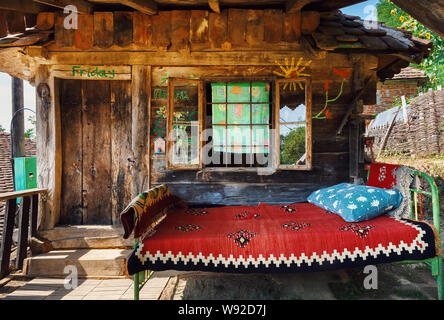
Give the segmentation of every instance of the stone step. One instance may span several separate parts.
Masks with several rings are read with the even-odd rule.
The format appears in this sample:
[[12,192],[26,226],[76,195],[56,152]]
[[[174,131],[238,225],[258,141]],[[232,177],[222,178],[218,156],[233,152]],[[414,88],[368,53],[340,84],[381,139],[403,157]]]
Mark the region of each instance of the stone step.
[[[123,277],[127,275],[126,267],[126,263],[131,253],[131,250],[125,249],[77,249],[75,250],[54,250],[31,257],[25,259],[23,273],[28,276],[39,276],[66,277],[72,273],[73,267],[77,270],[77,274],[79,278],[84,278]],[[66,266],[71,266],[71,268],[65,270]]]
[[132,248],[134,244],[134,240],[131,236],[129,239],[123,239],[124,231],[121,225],[114,226],[108,225],[77,225],[73,226],[58,226],[49,230],[39,232],[39,237],[47,240],[50,248],[54,250],[71,249],[109,249],[113,248],[128,249]]

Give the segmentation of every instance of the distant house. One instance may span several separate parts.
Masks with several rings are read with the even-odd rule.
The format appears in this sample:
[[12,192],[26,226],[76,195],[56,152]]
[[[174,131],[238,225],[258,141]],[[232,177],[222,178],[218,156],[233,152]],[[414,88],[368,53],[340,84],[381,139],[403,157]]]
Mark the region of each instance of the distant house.
[[422,86],[428,79],[423,70],[410,67],[406,67],[401,70],[402,71],[391,78],[389,78],[382,82],[377,82],[377,102],[373,105],[365,105],[363,113],[371,115],[378,114],[392,107],[395,99],[404,96],[408,98],[416,97],[418,93],[418,87]]
[[[13,181],[11,163],[10,159],[11,157],[11,143],[10,134],[5,132],[0,132],[0,193],[13,191]],[[25,153],[27,157],[36,157],[36,142],[25,138]],[[3,228],[3,221],[5,210],[5,202],[0,201],[0,235]]]

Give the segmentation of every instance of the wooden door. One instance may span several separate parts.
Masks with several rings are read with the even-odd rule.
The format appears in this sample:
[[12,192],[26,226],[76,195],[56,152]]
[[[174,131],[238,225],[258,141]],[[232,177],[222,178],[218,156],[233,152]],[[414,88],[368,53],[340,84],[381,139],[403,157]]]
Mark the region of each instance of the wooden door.
[[61,224],[114,224],[119,223],[119,213],[130,200],[129,162],[131,147],[131,106],[130,81],[63,80],[60,87],[61,130],[62,134],[62,189]]

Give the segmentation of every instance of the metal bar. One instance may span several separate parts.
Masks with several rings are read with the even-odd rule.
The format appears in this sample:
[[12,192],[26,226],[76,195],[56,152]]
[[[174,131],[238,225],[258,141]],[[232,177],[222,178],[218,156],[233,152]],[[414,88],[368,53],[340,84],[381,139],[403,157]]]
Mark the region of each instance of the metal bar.
[[1,264],[0,265],[0,278],[2,278],[8,274],[10,270],[9,267],[11,250],[12,242],[13,230],[14,226],[15,214],[17,207],[16,198],[12,199],[8,199],[7,203],[2,237],[2,241],[0,251]]
[[424,191],[424,190],[410,189],[412,192],[417,192],[415,193],[423,194],[427,195],[431,197],[432,195],[432,193],[430,192]]
[[[140,291],[139,284],[139,273],[135,273],[134,276],[133,284],[134,286],[134,300],[139,300],[139,289]],[[138,243],[138,239],[135,239],[134,248],[135,250],[137,247]],[[136,220],[136,217],[135,218]]]
[[414,192],[414,202],[415,220],[418,221],[418,210],[417,206],[418,208],[417,192]]
[[27,255],[28,241],[29,214],[30,210],[30,197],[25,197],[21,199],[21,204],[19,214],[19,218],[18,241],[17,247],[16,268],[17,270],[21,270],[23,267],[23,262]]

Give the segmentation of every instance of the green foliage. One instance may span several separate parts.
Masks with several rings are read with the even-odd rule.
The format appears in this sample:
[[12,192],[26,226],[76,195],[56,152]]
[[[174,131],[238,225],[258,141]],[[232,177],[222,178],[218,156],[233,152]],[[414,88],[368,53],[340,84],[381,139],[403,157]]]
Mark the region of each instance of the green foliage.
[[434,45],[434,47],[429,57],[423,60],[420,65],[414,64],[410,66],[424,70],[426,74],[431,80],[425,84],[422,88],[424,92],[430,88],[436,89],[437,85],[444,85],[444,39],[426,27],[407,13],[388,0],[379,0],[377,7],[379,21],[384,21],[388,27],[397,28],[411,31],[414,36],[432,41]]
[[35,140],[36,137],[35,132],[36,120],[34,115],[30,115],[27,120],[34,126],[26,130],[24,134],[25,138],[28,138],[32,140]]
[[306,142],[305,127],[298,127],[293,130],[286,136],[280,135],[280,149],[281,153],[280,156],[280,160],[281,164],[295,164],[301,157],[306,151],[305,148]]
[[4,127],[0,124],[0,132],[5,132],[6,131]]

